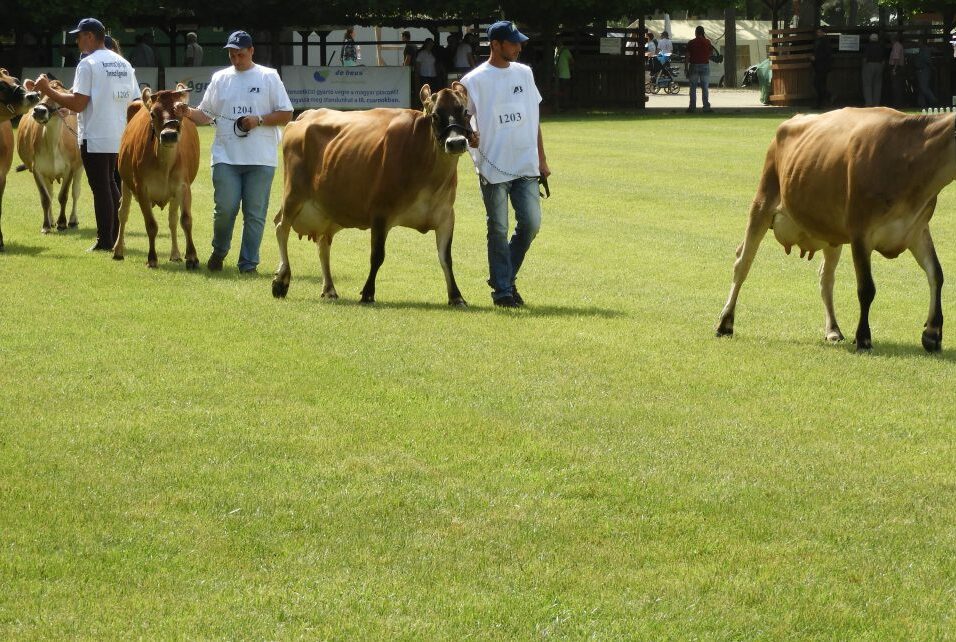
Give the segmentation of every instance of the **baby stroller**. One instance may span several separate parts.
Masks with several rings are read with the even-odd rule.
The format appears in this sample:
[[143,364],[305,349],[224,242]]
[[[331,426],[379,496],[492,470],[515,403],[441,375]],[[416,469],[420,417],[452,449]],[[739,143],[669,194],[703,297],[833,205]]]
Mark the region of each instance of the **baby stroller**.
[[662,90],[667,94],[678,94],[680,87],[676,80],[676,74],[670,63],[670,54],[660,53],[654,59],[657,64],[652,67],[651,77],[646,86],[646,92],[657,94]]

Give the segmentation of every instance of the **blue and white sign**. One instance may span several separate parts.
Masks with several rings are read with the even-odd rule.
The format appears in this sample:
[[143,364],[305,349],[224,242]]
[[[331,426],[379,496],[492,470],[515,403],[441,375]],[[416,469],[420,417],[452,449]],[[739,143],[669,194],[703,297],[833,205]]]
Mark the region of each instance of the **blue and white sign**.
[[290,99],[296,110],[324,107],[343,110],[359,110],[379,107],[400,108],[410,108],[411,67],[335,67],[283,66],[280,73]]

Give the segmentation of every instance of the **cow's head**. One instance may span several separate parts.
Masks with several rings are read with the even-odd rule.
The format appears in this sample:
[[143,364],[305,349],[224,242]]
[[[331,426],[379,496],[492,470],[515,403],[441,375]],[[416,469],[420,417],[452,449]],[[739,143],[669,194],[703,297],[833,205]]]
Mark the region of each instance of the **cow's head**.
[[[34,107],[32,113],[33,119],[40,124],[46,124],[53,115],[60,107],[51,97],[47,96],[42,99],[39,104]],[[49,83],[50,88],[62,91],[63,87],[62,83],[58,80],[53,80]]]
[[40,101],[40,95],[36,92],[31,91],[21,85],[18,79],[9,75],[6,69],[0,68],[0,123],[25,113]]
[[460,154],[467,150],[468,138],[474,134],[470,122],[470,116],[467,111],[468,98],[466,89],[460,82],[453,82],[450,89],[443,89],[433,94],[429,85],[425,83],[420,92],[420,97],[424,113],[431,117],[432,129],[437,143],[447,154]]
[[159,140],[161,144],[170,146],[178,143],[181,125],[181,121],[175,114],[178,103],[188,103],[188,88],[180,82],[175,90],[164,90],[153,93],[148,87],[144,88],[141,95],[143,107],[149,112],[151,120],[151,126],[153,133]]

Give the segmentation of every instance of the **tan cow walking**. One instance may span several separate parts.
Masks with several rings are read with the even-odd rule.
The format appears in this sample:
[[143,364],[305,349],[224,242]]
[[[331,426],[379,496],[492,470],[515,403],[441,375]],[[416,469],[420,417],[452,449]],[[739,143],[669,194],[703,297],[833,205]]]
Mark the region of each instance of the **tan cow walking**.
[[849,108],[817,115],[799,115],[780,125],[767,153],[764,169],[750,212],[745,239],[737,251],[732,289],[717,326],[717,336],[733,334],[736,300],[763,237],[770,228],[788,253],[796,245],[803,255],[823,251],[823,263],[820,269],[820,288],[825,311],[825,335],[828,341],[843,340],[833,307],[834,275],[843,244],[851,247],[857,281],[860,316],[855,338],[858,351],[872,348],[868,316],[876,291],[871,272],[871,255],[874,250],[891,259],[909,249],[927,275],[930,291],[929,312],[921,340],[926,351],[941,350],[943,318],[940,296],[944,278],[929,228],[939,192],[956,178],[956,115],[906,115],[888,108],[857,109]]
[[181,120],[175,116],[175,108],[178,103],[187,101],[188,90],[181,82],[175,90],[166,90],[153,93],[146,87],[142,93],[142,107],[131,106],[128,112],[129,121],[122,137],[118,159],[118,168],[122,181],[122,199],[119,213],[120,229],[113,251],[114,260],[123,260],[125,252],[125,231],[133,196],[137,200],[143,215],[149,240],[148,267],[155,268],[159,265],[154,244],[159,227],[152,213],[152,206],[168,207],[171,246],[170,261],[177,262],[182,261],[177,238],[177,218],[181,224],[186,238],[186,269],[197,269],[199,264],[192,234],[191,199],[191,185],[197,175],[199,162],[199,139],[195,124],[187,119]]
[[439,260],[445,275],[449,305],[466,305],[453,276],[451,246],[453,236],[458,157],[467,147],[468,120],[466,114],[467,92],[459,82],[433,95],[427,84],[421,91],[424,112],[407,109],[376,109],[349,113],[323,109],[306,111],[286,127],[283,140],[284,188],[282,207],[275,220],[280,259],[273,283],[274,297],[286,296],[291,276],[287,247],[290,230],[317,242],[324,279],[322,297],[337,298],[329,266],[331,239],[341,228],[371,229],[371,269],[362,292],[362,302],[374,303],[376,275],[385,258],[385,239],[393,226],[410,227],[422,233],[435,229]]
[[[18,154],[26,169],[32,172],[40,197],[43,214],[42,233],[49,233],[54,225],[52,214],[53,186],[55,182],[61,183],[58,196],[60,211],[56,224],[57,231],[77,227],[78,222],[76,210],[83,177],[83,167],[77,137],[77,116],[63,109],[51,98],[46,97],[30,112],[21,119],[17,134]],[[65,213],[69,195],[72,193],[71,215],[68,222]],[[62,91],[62,84],[54,79],[49,86]]]

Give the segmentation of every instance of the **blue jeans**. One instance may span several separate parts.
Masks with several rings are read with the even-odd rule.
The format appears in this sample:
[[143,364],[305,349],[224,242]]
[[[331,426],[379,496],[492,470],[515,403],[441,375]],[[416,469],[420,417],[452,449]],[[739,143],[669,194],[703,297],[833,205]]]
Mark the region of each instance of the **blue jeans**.
[[212,169],[212,177],[214,188],[214,214],[212,247],[215,254],[225,258],[230,249],[234,227],[241,203],[243,214],[243,228],[238,267],[243,271],[254,269],[259,264],[259,254],[275,167],[260,165],[233,165],[217,162]]
[[689,94],[690,98],[689,107],[692,109],[696,108],[696,93],[698,85],[701,88],[702,104],[705,109],[710,109],[709,96],[709,77],[710,69],[709,64],[689,64],[689,81],[690,85]]
[[[492,299],[497,300],[512,295],[515,279],[533,239],[537,235],[541,222],[540,200],[537,177],[524,177],[501,183],[490,184],[481,179],[481,190],[486,211],[488,256],[491,286],[493,290]],[[514,233],[509,243],[508,201],[509,197],[515,210],[516,223]]]

